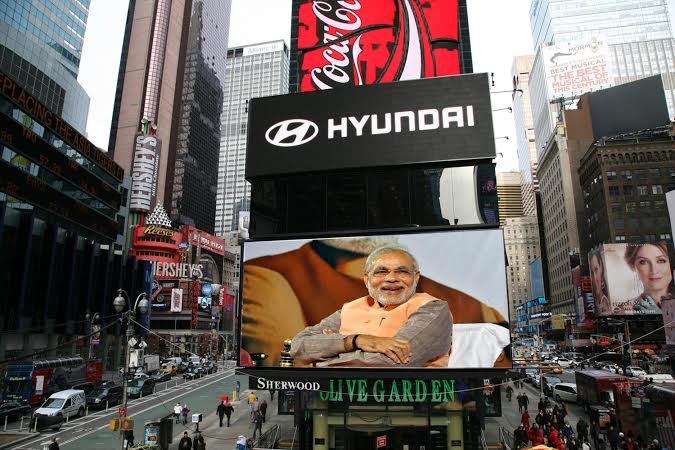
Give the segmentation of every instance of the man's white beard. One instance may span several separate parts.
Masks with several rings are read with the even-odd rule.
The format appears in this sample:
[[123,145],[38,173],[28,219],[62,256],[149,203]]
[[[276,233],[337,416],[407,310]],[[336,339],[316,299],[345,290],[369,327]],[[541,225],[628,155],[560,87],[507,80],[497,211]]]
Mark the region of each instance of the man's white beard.
[[369,281],[367,285],[368,291],[370,296],[382,306],[397,306],[402,304],[408,301],[416,292],[417,285],[417,281],[413,282],[409,289],[402,291],[399,298],[392,298],[384,295],[380,293],[377,289],[373,287]]

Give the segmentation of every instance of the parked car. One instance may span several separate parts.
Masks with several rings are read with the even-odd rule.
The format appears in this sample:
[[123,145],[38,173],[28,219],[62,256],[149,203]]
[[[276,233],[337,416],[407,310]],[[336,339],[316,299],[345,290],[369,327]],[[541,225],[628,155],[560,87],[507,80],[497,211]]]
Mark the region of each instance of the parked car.
[[539,370],[537,368],[529,367],[523,367],[525,368],[521,368],[521,373],[525,376],[524,381],[527,382],[532,383],[532,380],[534,376],[539,374]]
[[5,417],[9,421],[18,420],[25,415],[30,415],[32,409],[29,404],[15,401],[7,401],[0,403],[0,422],[4,423]]
[[120,403],[121,401],[123,391],[121,387],[113,384],[106,384],[101,386],[86,396],[86,404],[91,408],[103,408]]
[[164,371],[160,371],[156,373],[151,377],[151,378],[157,382],[163,382],[171,380],[171,374],[168,372]]
[[200,367],[196,366],[192,366],[187,369],[183,375],[183,378],[187,380],[190,379],[196,379],[202,377],[202,370]]
[[559,402],[565,401],[568,402],[577,402],[577,387],[575,383],[557,383],[553,388],[553,397]]
[[639,367],[629,366],[630,367],[626,367],[625,372],[626,375],[632,377],[640,377],[647,376],[647,372],[643,369]]
[[138,397],[154,393],[155,383],[155,379],[149,378],[137,378],[128,382],[127,392],[128,396],[133,397]]
[[189,366],[187,363],[183,362],[177,364],[177,373],[182,374],[180,373],[185,373],[189,367]]
[[207,374],[211,374],[217,372],[217,366],[212,362],[207,362],[202,365],[203,372]]
[[66,418],[83,416],[85,413],[86,399],[84,391],[71,389],[58,392],[51,395],[34,413],[33,417],[37,424],[38,429],[50,427],[54,429],[58,429]]
[[84,382],[75,385],[70,389],[77,390],[81,390],[85,392],[85,395],[87,395],[94,391],[96,389],[96,385],[94,383],[90,382]]
[[559,378],[554,376],[547,375],[543,375],[543,390],[544,394],[548,396],[552,396],[553,395],[552,390],[553,387],[563,381]]

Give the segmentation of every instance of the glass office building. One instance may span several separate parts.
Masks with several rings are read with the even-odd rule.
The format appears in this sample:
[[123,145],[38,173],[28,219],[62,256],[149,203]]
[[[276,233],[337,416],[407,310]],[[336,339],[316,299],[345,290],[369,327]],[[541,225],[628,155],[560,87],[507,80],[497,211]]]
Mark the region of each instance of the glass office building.
[[250,207],[251,189],[250,184],[245,180],[246,140],[248,113],[248,102],[251,98],[287,94],[289,90],[289,52],[283,40],[229,49],[227,53],[227,66],[221,126],[220,155],[218,167],[218,177],[215,219],[215,234],[219,236],[236,228],[240,211],[248,211]]
[[77,80],[89,9],[90,0],[0,0],[0,69],[24,86],[30,93],[69,123],[80,132],[85,132],[89,105],[89,97]]

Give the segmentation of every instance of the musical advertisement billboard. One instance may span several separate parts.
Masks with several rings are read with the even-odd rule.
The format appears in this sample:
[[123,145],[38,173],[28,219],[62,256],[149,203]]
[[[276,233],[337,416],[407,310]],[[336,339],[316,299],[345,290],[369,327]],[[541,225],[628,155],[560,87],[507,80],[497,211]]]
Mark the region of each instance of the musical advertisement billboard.
[[[477,230],[325,238],[246,241],[243,247],[243,278],[241,348],[244,353],[268,356],[256,367],[387,368],[433,368],[458,369],[511,368],[511,362],[504,350],[510,343],[503,234],[498,228]],[[283,347],[286,340],[290,340],[290,348]]]
[[432,0],[422,3],[412,0],[380,0],[376,2],[359,0],[342,1],[330,0],[296,0],[293,4],[299,20],[293,34],[297,36],[299,91],[304,92],[337,88],[460,74],[458,0]]
[[672,248],[665,240],[647,243],[604,244],[590,252],[588,256],[596,316],[662,314],[662,301],[672,297],[673,293]]

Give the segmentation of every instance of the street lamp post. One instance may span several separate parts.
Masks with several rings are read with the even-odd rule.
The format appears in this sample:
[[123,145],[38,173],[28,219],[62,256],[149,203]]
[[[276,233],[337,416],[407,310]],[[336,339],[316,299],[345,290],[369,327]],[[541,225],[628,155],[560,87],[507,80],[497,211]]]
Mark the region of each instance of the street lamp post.
[[[123,289],[118,289],[118,294],[112,303],[117,313],[122,313],[123,319],[126,319],[126,331],[125,346],[124,367],[123,378],[122,407],[126,413],[128,397],[127,391],[128,387],[128,382],[127,375],[129,368],[130,350],[130,346],[129,342],[133,336],[133,322],[135,319],[135,311],[138,309],[141,314],[145,314],[149,307],[149,302],[145,297],[146,293],[141,293],[136,299],[132,309],[130,304],[129,295]],[[122,437],[122,449],[125,449],[124,440]],[[125,307],[130,308],[123,313]]]

